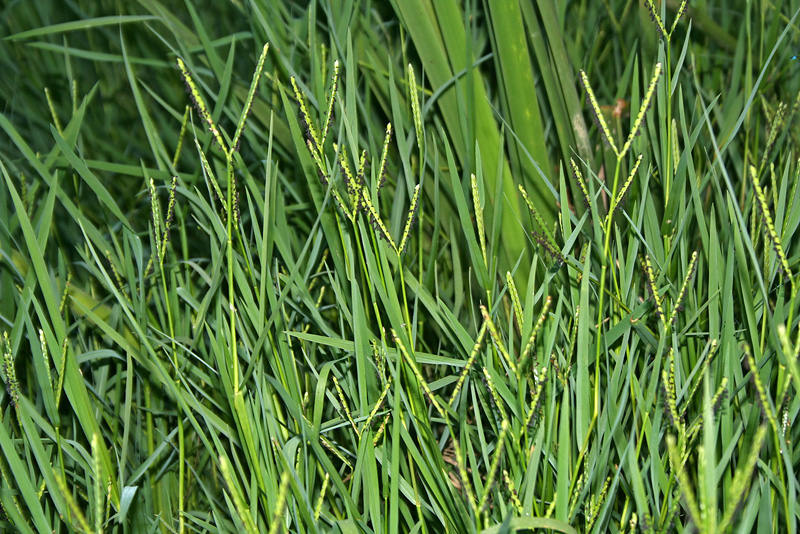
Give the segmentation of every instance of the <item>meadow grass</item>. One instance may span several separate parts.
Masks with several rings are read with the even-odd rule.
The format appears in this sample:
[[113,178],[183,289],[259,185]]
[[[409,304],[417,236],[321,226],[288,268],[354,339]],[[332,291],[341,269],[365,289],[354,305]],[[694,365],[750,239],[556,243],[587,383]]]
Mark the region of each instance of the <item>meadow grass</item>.
[[12,2],[2,8],[0,150],[0,379],[0,530],[18,532],[470,533],[536,532],[798,532],[800,339],[799,284],[800,64],[791,61],[798,47],[800,2],[550,1],[533,2],[424,0],[288,2],[264,0],[202,2],[76,0],[69,2]]

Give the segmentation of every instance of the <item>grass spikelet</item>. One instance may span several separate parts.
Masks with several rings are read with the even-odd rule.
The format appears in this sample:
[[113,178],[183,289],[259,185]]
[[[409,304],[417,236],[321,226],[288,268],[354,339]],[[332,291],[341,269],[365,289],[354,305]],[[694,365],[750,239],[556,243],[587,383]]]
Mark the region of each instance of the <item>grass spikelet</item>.
[[408,73],[409,95],[411,101],[412,113],[416,134],[418,147],[420,154],[423,154],[423,148],[424,134],[422,124],[420,107],[418,89],[414,70],[412,65],[409,62],[408,67]]
[[181,128],[178,137],[178,141],[173,158],[172,163],[173,168],[177,166],[179,159],[185,136],[188,126],[190,115],[190,106],[186,105],[184,113],[181,123]]
[[391,329],[392,336],[394,341],[400,350],[406,362],[419,382],[424,393],[430,402],[443,418],[447,418],[445,412],[436,399],[426,380],[423,377],[417,366],[411,357],[402,341],[396,333],[395,329]]
[[474,172],[471,176],[471,188],[475,213],[476,224],[478,229],[479,241],[485,266],[488,268],[487,254],[486,249],[486,240],[482,206],[478,188],[477,180]]
[[508,365],[512,372],[516,375],[517,373],[517,367],[513,360],[510,356],[496,327],[490,316],[486,307],[481,303],[480,308],[481,314],[493,340],[499,352]]
[[711,362],[716,354],[718,346],[718,341],[715,339],[711,341],[708,355],[705,360],[702,371],[698,373],[698,377],[691,391],[684,402],[684,408],[681,414],[682,419],[685,417],[686,411],[700,385],[703,377]]
[[407,244],[411,232],[416,222],[416,217],[419,206],[419,195],[420,185],[418,184],[415,188],[412,198],[406,223],[399,247],[398,248],[398,254],[402,254]]
[[595,499],[594,495],[590,500],[589,506],[585,512],[586,518],[586,527],[585,532],[591,532],[593,526],[604,503],[608,493],[608,489],[612,479],[612,477],[608,475],[599,493]]
[[680,5],[677,11],[671,28],[668,36],[670,39],[678,24],[682,19],[687,11],[688,5],[688,0],[683,0]]
[[609,128],[604,118],[599,104],[590,85],[588,77],[584,71],[580,70],[581,81],[584,87],[589,107],[592,112],[594,120],[601,134],[602,139],[612,150],[619,158],[619,152],[614,141]]
[[384,360],[381,349],[379,348],[376,340],[371,340],[371,344],[372,348],[373,358],[376,368],[376,373],[378,378],[382,384],[386,382],[384,370]]
[[56,410],[59,409],[63,388],[66,362],[68,345],[68,337],[65,337],[62,346],[61,361],[59,365],[59,372],[55,391],[54,393]]
[[330,473],[325,472],[325,477],[322,481],[322,487],[319,491],[319,496],[317,499],[317,506],[314,507],[314,521],[319,521],[319,517],[322,512],[322,506],[325,502],[325,493],[328,488],[328,483],[331,477]]
[[582,472],[578,477],[578,478],[575,482],[574,489],[572,492],[568,509],[568,517],[574,517],[578,502],[579,497],[586,485],[586,479],[585,472]]
[[211,188],[218,201],[223,214],[227,217],[227,209],[225,199],[218,182],[201,147],[197,138],[195,138],[195,144],[198,151],[205,174],[211,185]]
[[680,415],[678,414],[674,387],[674,363],[669,372],[665,369],[662,370],[662,388],[664,395],[664,402],[666,410],[667,419],[671,426],[681,431],[682,428]]
[[677,123],[675,119],[672,119],[671,130],[672,144],[671,142],[672,149],[673,167],[673,171],[677,170],[680,160],[680,148],[678,140],[678,134]]
[[547,239],[554,245],[556,245],[553,235],[547,226],[522,185],[519,185],[518,188],[526,204],[534,219],[541,229]]
[[290,475],[288,471],[283,471],[281,478],[281,482],[279,487],[279,491],[272,517],[269,534],[277,534],[280,530],[283,524],[283,520],[282,520],[289,492]]
[[777,180],[774,163],[770,163],[770,174],[769,172],[771,183],[771,189],[773,200],[773,208],[777,210],[778,202],[778,189]]
[[361,429],[358,433],[360,436],[365,431],[369,429],[373,419],[382,406],[384,401],[387,396],[391,385],[393,380],[389,379],[386,383],[382,392],[377,401],[375,405],[369,414]]
[[323,186],[327,186],[329,182],[329,178],[326,172],[326,168],[321,158],[321,155],[314,149],[312,141],[307,139],[306,143],[310,153],[317,167],[318,176]]
[[250,511],[237,485],[236,486],[232,477],[231,467],[226,457],[221,455],[220,460],[220,471],[221,471],[230,495],[231,495],[236,511],[245,528],[247,534],[257,534],[258,530],[255,524]]
[[334,150],[339,153],[338,160],[345,182],[346,187],[351,200],[351,207],[354,217],[357,215],[359,208],[363,203],[364,198],[367,194],[357,180],[351,169],[346,147],[334,144]]
[[788,203],[786,213],[792,213],[794,205],[794,199],[797,192],[798,182],[800,182],[800,157],[796,163],[795,175],[792,186],[791,191],[788,197]]
[[662,65],[660,62],[655,64],[653,75],[647,89],[641,104],[640,109],[635,120],[622,151],[617,155],[620,159],[627,153],[633,141],[638,134],[650,105],[657,86],[658,81],[662,71]]
[[779,436],[779,428],[776,415],[759,372],[759,368],[756,363],[751,351],[750,345],[746,343],[742,343],[742,348],[745,353],[745,361],[750,371],[750,377],[755,388],[760,403],[767,419],[775,434]]
[[511,497],[511,501],[518,515],[522,515],[523,511],[522,503],[520,502],[519,497],[513,482],[509,476],[508,472],[504,468],[503,472],[503,476],[506,486],[509,491]]
[[102,486],[102,478],[101,463],[99,447],[99,437],[97,433],[92,434],[91,447],[93,472],[93,487],[94,499],[92,513],[94,519],[95,527],[94,532],[98,534],[102,533],[103,515],[103,504],[104,494]]
[[72,278],[72,273],[68,271],[67,277],[61,297],[59,305],[59,313],[63,314],[67,302],[67,298],[69,294],[69,291]]
[[636,513],[632,513],[631,518],[628,523],[628,533],[633,534],[636,528],[638,522],[638,518]]
[[[784,399],[783,406],[781,412],[781,430],[783,439],[783,443],[781,443],[781,454],[783,451],[784,445],[791,445],[791,425],[789,417],[790,399],[788,395]],[[789,374],[786,381],[786,390],[788,388],[791,377]]]
[[750,486],[753,475],[764,441],[766,437],[767,429],[765,425],[761,425],[757,431],[752,443],[750,451],[743,464],[740,464],[735,473],[729,491],[729,498],[724,512],[718,526],[718,531],[723,532],[727,531],[727,527],[731,524],[741,501],[745,496],[749,494],[748,489]]
[[315,521],[319,521],[320,516],[327,488],[329,482],[330,474],[326,472],[325,475],[315,509],[314,514]]
[[69,519],[71,523],[74,518],[77,522],[77,526],[73,522],[72,527],[76,526],[85,532],[90,533],[93,531],[82,511],[73,497],[71,491],[64,480],[58,472],[54,472],[53,474],[59,490],[65,500],[71,516]]
[[161,238],[162,232],[160,214],[160,208],[156,191],[152,177],[149,181],[149,185],[148,189],[150,197],[151,211],[151,221],[153,229],[152,231],[157,260],[161,264],[163,260],[163,252],[161,246]]
[[653,0],[645,0],[645,4],[650,14],[651,20],[655,23],[661,38],[668,41],[669,40],[669,36],[666,31],[665,27],[661,18],[654,4]]
[[648,255],[645,255],[641,260],[642,267],[646,276],[646,286],[654,301],[656,315],[659,317],[666,326],[666,321],[663,310],[662,302],[662,298],[659,293],[656,284],[656,280],[650,259]]
[[307,140],[311,142],[313,148],[312,152],[321,153],[321,147],[320,138],[317,132],[304,95],[300,90],[294,77],[291,77],[290,81],[297,101],[300,109],[300,118]]
[[780,239],[773,222],[772,217],[769,211],[766,196],[757,179],[755,167],[751,165],[750,170],[751,180],[754,186],[756,200],[756,204],[761,213],[763,220],[762,225],[765,236],[771,243],[776,253],[784,276],[787,277],[792,287],[792,295],[796,294],[795,281]]
[[[590,246],[589,242],[585,242],[583,246],[581,251],[580,260],[579,260],[581,265],[585,264],[586,260],[589,250]],[[576,278],[576,284],[580,284],[583,276],[583,272],[579,271]]]
[[522,195],[534,219],[543,232],[542,234],[536,231],[531,232],[533,237],[545,250],[545,252],[561,265],[566,261],[553,235],[524,189],[520,184],[518,188]]
[[688,288],[696,270],[698,254],[695,250],[691,257],[685,278],[684,279],[681,289],[673,307],[669,322],[673,326],[676,324],[678,312],[682,309],[683,302],[686,297]]
[[240,201],[240,196],[237,184],[236,175],[229,166],[230,172],[229,187],[232,188],[233,217],[234,227],[238,230],[240,227],[241,222]]
[[532,394],[531,401],[529,407],[529,411],[526,417],[525,424],[525,428],[530,427],[534,421],[534,417],[538,414],[543,400],[544,387],[547,379],[547,367],[542,367],[535,385],[535,390]]
[[63,130],[61,122],[56,112],[50,93],[49,88],[45,87],[44,90],[46,99],[53,123],[58,133],[63,136]]
[[501,431],[497,441],[491,466],[485,483],[483,495],[477,507],[479,513],[482,512],[488,501],[488,498],[493,487],[502,456],[505,439],[509,429],[509,423],[504,420],[501,426]]
[[538,334],[541,328],[548,316],[549,309],[552,303],[552,297],[547,296],[544,302],[543,309],[520,357],[519,362],[519,369],[523,369],[527,363],[530,356],[531,350],[535,343]]
[[240,139],[242,134],[248,117],[251,111],[253,102],[257,93],[259,81],[261,77],[264,64],[269,48],[269,43],[265,43],[263,47],[255,69],[249,91],[232,142],[233,151],[239,151]]
[[334,107],[335,99],[338,88],[338,82],[340,66],[339,62],[337,59],[334,64],[330,94],[326,113],[324,126],[322,132],[321,145],[324,146],[332,121],[334,113]]
[[629,190],[638,169],[643,158],[643,155],[639,155],[628,177],[616,197],[612,202],[612,206],[609,210],[609,214],[612,215],[617,210],[624,200]]
[[7,332],[3,332],[4,339],[3,369],[5,376],[7,393],[9,396],[10,401],[16,410],[18,410],[19,394],[19,383],[17,379],[14,359],[10,340]]
[[566,261],[562,254],[560,250],[543,235],[535,231],[531,233],[536,242],[543,248],[548,255],[560,265],[561,265]]
[[723,401],[727,396],[727,389],[728,377],[721,377],[720,384],[711,399],[712,410],[715,415],[719,412],[719,410]]
[[[104,517],[104,521],[108,522],[110,515],[112,500],[112,477],[108,475],[106,486],[106,497],[105,501],[106,503]],[[102,533],[102,529],[100,532]]]
[[114,262],[113,261],[110,250],[105,250],[105,256],[114,277],[115,282],[117,287],[121,292],[124,291],[124,285]]
[[378,443],[383,435],[384,431],[385,431],[386,425],[392,413],[387,413],[382,422],[373,440],[373,446],[377,446]]
[[499,414],[501,422],[507,422],[508,419],[505,411],[503,407],[503,402],[496,389],[490,374],[487,368],[483,366],[482,371],[482,379],[486,388],[490,394],[490,399],[493,409]]
[[363,206],[369,217],[374,230],[380,237],[396,251],[398,251],[397,247],[388,230],[383,223],[372,201],[365,190],[362,189],[362,197],[364,202]]
[[320,435],[320,439],[324,446],[330,451],[351,470],[353,469],[351,462],[344,457],[330,441],[324,436]]
[[519,332],[522,332],[524,316],[516,285],[510,272],[507,271],[506,278],[507,286],[512,303],[515,317]]
[[579,186],[586,207],[591,209],[591,203],[590,196],[583,177],[581,172],[578,166],[575,162],[574,159],[570,158],[570,162],[573,170],[573,176]]
[[334,199],[337,205],[348,220],[355,223],[355,214],[351,213],[344,200],[335,187],[330,188],[331,195]]
[[332,376],[335,387],[343,410],[347,420],[355,431],[359,438],[361,434],[353,419],[343,391],[336,377]]
[[577,339],[577,332],[579,323],[580,311],[580,307],[578,304],[575,308],[575,312],[573,317],[573,321],[569,340],[570,338],[569,350],[568,354],[570,355],[575,354],[575,347]]
[[207,123],[209,128],[213,135],[215,140],[227,157],[229,153],[225,143],[218,129],[214,123],[210,113],[203,98],[194,81],[187,67],[181,58],[177,58],[177,63],[182,76],[187,87],[187,90],[201,119]]
[[677,478],[687,504],[691,519],[696,525],[702,525],[702,517],[699,506],[687,473],[676,445],[676,441],[673,435],[667,435],[666,439],[667,443],[668,451],[673,469],[678,470],[674,474]]
[[464,489],[469,504],[476,516],[478,515],[478,509],[475,496],[470,481],[463,452],[460,446],[457,438],[453,435],[452,439],[455,452],[457,465],[459,470],[459,475],[461,480],[461,484]]
[[759,168],[759,173],[763,172],[779,134],[782,130],[783,123],[786,116],[787,106],[784,102],[780,102],[773,116],[768,129],[768,136],[765,148],[763,152],[762,159]]
[[484,322],[480,330],[475,344],[459,376],[458,380],[447,405],[452,406],[454,401],[464,384],[467,376],[475,361],[480,351],[487,328],[486,322]]
[[31,211],[31,201],[28,190],[27,181],[24,173],[20,173],[20,197],[21,197],[24,209],[24,212],[30,216]]
[[356,176],[356,180],[360,187],[365,188],[366,186],[365,173],[367,166],[367,151],[363,149],[361,155],[359,159],[359,164]]
[[169,230],[174,218],[175,198],[177,183],[177,176],[174,176],[171,183],[168,199],[168,207],[164,222],[162,241],[162,246],[165,246],[169,240],[170,231]]
[[380,197],[381,190],[385,184],[387,177],[388,156],[388,152],[392,134],[393,131],[391,123],[388,123],[386,127],[384,142],[383,144],[380,162],[377,189],[377,193]]

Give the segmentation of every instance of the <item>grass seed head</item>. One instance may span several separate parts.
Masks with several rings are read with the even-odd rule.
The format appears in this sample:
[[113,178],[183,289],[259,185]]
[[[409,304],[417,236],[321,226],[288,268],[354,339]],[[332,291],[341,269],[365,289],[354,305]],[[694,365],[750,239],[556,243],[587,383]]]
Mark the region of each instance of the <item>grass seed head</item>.
[[301,123],[307,140],[312,143],[313,151],[321,153],[322,148],[320,138],[314,126],[313,120],[308,107],[305,96],[300,90],[294,77],[291,77],[290,81],[294,92],[295,98],[299,106]]
[[322,133],[321,145],[324,145],[326,139],[334,116],[334,103],[338,87],[339,71],[339,62],[337,59],[334,64],[329,100],[326,115],[325,122]]
[[653,75],[648,86],[639,111],[632,127],[631,131],[621,152],[618,153],[618,158],[622,158],[627,153],[631,146],[633,141],[642,127],[646,114],[650,107],[662,70],[662,65],[660,62],[655,64]]
[[269,49],[269,43],[264,44],[254,72],[249,92],[232,141],[233,151],[238,151],[240,146],[242,136],[247,119],[252,109],[252,106],[258,91],[258,87],[262,73],[267,53]]
[[599,104],[592,89],[585,71],[580,70],[580,78],[586,92],[586,97],[588,106],[592,112],[594,120],[605,144],[611,148],[618,157],[620,155],[613,139],[610,129],[606,123]]
[[19,394],[19,383],[17,379],[14,360],[12,352],[11,343],[7,332],[4,332],[4,345],[3,366],[3,370],[6,377],[6,388],[11,404],[18,410]]
[[591,209],[591,203],[589,193],[585,183],[584,179],[580,170],[574,159],[570,158],[570,162],[573,170],[573,176],[575,180],[579,185],[580,190],[586,207]]
[[613,202],[613,209],[609,212],[613,214],[625,200],[638,169],[643,158],[643,155],[639,155],[628,177]]
[[188,69],[184,62],[181,58],[177,58],[177,64],[186,85],[187,93],[189,93],[194,106],[202,120],[207,123],[209,129],[212,133],[217,144],[227,156],[228,152],[226,145],[219,131],[215,125],[207,106]]
[[680,5],[674,19],[673,24],[670,30],[668,37],[671,38],[678,24],[684,16],[688,8],[689,0],[683,0]]
[[668,40],[669,36],[666,31],[665,27],[661,18],[654,4],[653,0],[645,0],[645,4],[649,11],[651,20],[655,23],[658,32],[661,39]]
[[407,245],[411,233],[416,223],[417,214],[419,206],[419,197],[420,185],[418,184],[415,188],[411,203],[407,220],[398,250],[399,255],[403,252]]

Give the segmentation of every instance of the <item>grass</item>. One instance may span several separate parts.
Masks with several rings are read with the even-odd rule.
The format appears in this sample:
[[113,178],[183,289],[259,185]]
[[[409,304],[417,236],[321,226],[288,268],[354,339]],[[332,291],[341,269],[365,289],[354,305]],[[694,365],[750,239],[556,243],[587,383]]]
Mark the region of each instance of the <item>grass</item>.
[[15,1],[2,8],[0,151],[0,318],[5,391],[0,392],[0,529],[18,532],[369,532],[798,532],[800,302],[798,296],[800,202],[799,71],[796,62],[800,2],[547,2],[396,0],[389,2],[177,2],[141,0],[137,3]]

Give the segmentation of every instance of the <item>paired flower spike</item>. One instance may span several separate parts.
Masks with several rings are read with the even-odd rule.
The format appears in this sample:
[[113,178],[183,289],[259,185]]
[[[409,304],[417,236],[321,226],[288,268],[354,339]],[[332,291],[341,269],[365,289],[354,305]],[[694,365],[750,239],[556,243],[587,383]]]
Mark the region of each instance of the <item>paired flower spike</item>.
[[587,74],[582,69],[580,72],[581,81],[584,87],[588,104],[593,113],[593,117],[604,141],[612,150],[620,161],[629,150],[635,137],[640,133],[642,125],[644,121],[645,115],[650,106],[658,81],[662,71],[662,65],[660,62],[655,65],[654,72],[645,94],[639,111],[625,143],[621,149],[618,148],[612,136],[611,131],[603,116],[600,106],[591,87]]
[[645,0],[645,3],[650,13],[651,19],[655,23],[660,35],[665,41],[669,42],[678,24],[687,11],[688,5],[688,0],[684,0],[679,7],[672,25],[668,33],[666,27],[654,4],[653,0]]
[[[399,245],[395,243],[388,229],[381,219],[366,182],[365,171],[368,163],[366,151],[362,152],[359,158],[357,172],[353,172],[347,150],[334,142],[333,146],[347,193],[348,199],[344,198],[335,185],[330,185],[330,193],[339,208],[348,220],[354,224],[360,211],[364,212],[378,236],[389,244],[398,254],[402,254],[408,243],[410,233],[414,227],[419,204],[419,184],[414,189],[407,219]],[[330,94],[323,126],[319,131],[315,126],[306,98],[293,77],[291,83],[299,108],[300,118],[309,151],[316,166],[318,174],[323,185],[328,186],[332,176],[324,155],[324,147],[331,126],[339,75],[339,62],[335,62]],[[392,124],[387,124],[379,166],[376,190],[378,197],[387,177],[388,155],[389,145],[393,131]]]
[[[239,202],[239,195],[233,170],[233,159],[235,152],[239,151],[241,140],[247,119],[252,109],[253,103],[258,92],[258,86],[262,76],[264,65],[270,44],[266,43],[263,47],[257,63],[246,100],[238,121],[233,138],[230,143],[226,142],[222,132],[211,116],[209,109],[186,64],[181,58],[177,58],[177,66],[186,85],[186,89],[198,114],[207,125],[215,141],[224,154],[228,173],[228,186],[231,190],[233,220],[238,231],[240,221]],[[206,178],[210,181],[212,190],[219,200],[223,214],[227,217],[228,215],[221,189],[196,136],[195,143],[199,153]]]

